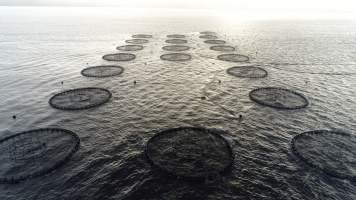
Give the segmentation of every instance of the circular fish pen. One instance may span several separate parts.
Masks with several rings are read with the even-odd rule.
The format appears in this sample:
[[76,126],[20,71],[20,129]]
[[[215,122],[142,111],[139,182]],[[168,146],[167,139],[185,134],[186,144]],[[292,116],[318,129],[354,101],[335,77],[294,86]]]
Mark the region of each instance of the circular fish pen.
[[244,55],[236,54],[222,54],[217,57],[219,60],[231,62],[247,62],[249,61],[249,57]]
[[282,88],[274,87],[262,87],[264,88],[259,88],[251,91],[249,94],[250,99],[255,102],[262,105],[279,109],[285,109],[289,110],[300,109],[307,107],[309,104],[308,100],[301,94],[294,91]]
[[148,34],[136,34],[131,36],[133,37],[131,38],[147,38],[145,39],[153,38],[153,36]]
[[217,33],[210,31],[202,31],[204,32],[200,32],[200,34],[207,35],[213,35]]
[[190,179],[204,179],[212,175],[220,174],[228,171],[231,167],[234,158],[231,148],[228,142],[220,135],[220,131],[210,129],[190,127],[182,127],[178,128],[170,129],[161,132],[152,137],[147,143],[145,152],[148,159],[153,166],[156,167],[162,171],[175,176]]
[[138,51],[143,49],[144,47],[141,45],[125,45],[117,47],[117,50],[126,51]]
[[187,40],[181,39],[169,39],[165,41],[166,43],[173,44],[186,44],[187,42]]
[[73,154],[78,151],[80,144],[80,139],[76,134],[68,130],[62,129],[37,129],[19,133],[0,140],[0,183],[7,184],[11,184],[37,177],[45,175],[58,168],[70,160]]
[[209,44],[224,44],[227,42],[223,40],[207,40],[205,41],[204,42],[204,43]]
[[235,47],[224,45],[218,45],[216,46],[212,46],[211,45],[210,50],[226,52],[229,51],[235,51]]
[[186,51],[190,49],[190,48],[189,46],[179,45],[169,45],[171,46],[166,46],[162,47],[163,50],[170,51]]
[[214,35],[202,35],[200,36],[198,36],[200,37],[198,38],[211,40],[218,39],[218,37]]
[[267,76],[268,74],[266,70],[262,68],[258,67],[250,66],[235,66],[237,67],[232,67],[228,69],[227,68],[227,73],[233,76],[243,78],[263,78]]
[[293,153],[302,161],[312,168],[317,169],[329,175],[337,178],[346,179],[353,181],[356,181],[356,172],[355,168],[356,164],[356,136],[346,133],[338,131],[316,130],[302,133],[296,136],[292,139],[291,146]]
[[144,44],[149,42],[149,40],[145,39],[129,39],[131,40],[127,40],[124,42],[131,44]]
[[186,36],[185,35],[177,34],[170,34],[172,35],[167,35],[167,38],[185,38]]
[[183,53],[171,53],[169,54],[164,54],[160,56],[160,59],[170,61],[188,61],[192,59],[191,55]]
[[83,76],[90,77],[107,77],[116,76],[122,74],[124,70],[124,68],[120,66],[106,65],[102,66],[95,66],[86,68],[81,71],[81,73]]
[[74,89],[65,91],[57,94],[52,97],[49,101],[49,104],[54,108],[62,110],[81,110],[96,107],[101,105],[109,101],[112,96],[111,92],[105,89],[99,88],[77,88],[79,89]]
[[135,59],[137,57],[133,54],[127,53],[116,53],[114,54],[108,54],[103,56],[103,59],[107,61],[114,61],[118,62],[125,61],[130,61]]

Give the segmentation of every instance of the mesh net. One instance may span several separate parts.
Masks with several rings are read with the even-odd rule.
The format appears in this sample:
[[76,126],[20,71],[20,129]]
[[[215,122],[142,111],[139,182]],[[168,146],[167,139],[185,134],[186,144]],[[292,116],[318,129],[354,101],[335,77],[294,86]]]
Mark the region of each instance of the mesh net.
[[356,136],[338,131],[317,130],[299,134],[292,139],[292,150],[295,155],[308,165],[312,167],[320,170],[331,176],[344,179],[348,179],[356,182]]
[[131,38],[151,38],[154,36],[147,34],[136,34],[131,36],[133,37]]
[[233,67],[228,69],[227,72],[229,74],[237,77],[248,78],[263,78],[267,76],[267,71],[262,68],[258,67],[250,66],[236,66],[238,67]]
[[169,54],[165,54],[160,56],[160,57],[162,60],[175,61],[187,61],[192,59],[191,55],[182,53],[173,53]]
[[211,46],[210,49],[216,51],[235,51],[235,48],[231,46],[222,45],[219,45],[215,46]]
[[61,129],[37,129],[16,134],[0,140],[0,183],[17,183],[17,182],[44,175],[56,169],[68,161],[73,154],[79,149],[80,141],[79,137],[74,133],[70,131]]
[[94,67],[89,67],[81,71],[81,73],[83,76],[92,77],[105,77],[116,76],[122,74],[124,70],[124,68],[120,66],[92,66]]
[[218,38],[218,37],[214,35],[202,35],[198,37],[202,39],[206,39],[213,40]]
[[149,40],[145,39],[129,39],[131,40],[127,40],[124,42],[131,44],[144,44],[149,42]]
[[274,87],[263,87],[265,88],[260,88],[253,90],[249,93],[250,99],[262,105],[280,109],[299,109],[307,107],[309,103],[307,99],[301,94],[294,91],[282,88]]
[[204,42],[204,43],[211,44],[225,44],[226,42],[222,40],[207,40],[205,41]]
[[171,129],[158,133],[149,140],[146,147],[146,154],[149,160],[153,165],[166,172],[180,177],[193,178],[204,178],[214,173],[221,173],[227,170],[231,166],[233,159],[233,154],[228,142],[219,134],[217,130],[213,130],[200,128],[182,127],[181,128]]
[[109,101],[112,95],[108,90],[100,88],[78,88],[80,89],[75,89],[66,91],[55,95],[49,100],[49,104],[53,107],[57,109],[66,110],[77,110],[86,109],[99,106]]
[[200,32],[200,34],[213,35],[217,33],[210,31],[202,31],[204,32]]
[[142,50],[144,47],[141,45],[123,45],[125,46],[121,46],[117,47],[117,50],[126,51],[135,51]]
[[165,41],[166,43],[175,44],[183,44],[187,43],[187,40],[179,39],[170,39]]
[[171,46],[166,46],[162,47],[163,50],[170,51],[185,51],[190,49],[190,47],[181,45],[169,45]]
[[177,34],[170,34],[172,35],[167,35],[167,38],[185,38],[186,36],[185,35]]
[[137,57],[133,54],[127,53],[115,53],[117,54],[112,54],[104,55],[103,58],[104,60],[111,61],[130,61],[135,59]]
[[231,62],[247,62],[249,61],[249,57],[245,56],[246,55],[234,54],[222,54],[217,57],[219,60]]

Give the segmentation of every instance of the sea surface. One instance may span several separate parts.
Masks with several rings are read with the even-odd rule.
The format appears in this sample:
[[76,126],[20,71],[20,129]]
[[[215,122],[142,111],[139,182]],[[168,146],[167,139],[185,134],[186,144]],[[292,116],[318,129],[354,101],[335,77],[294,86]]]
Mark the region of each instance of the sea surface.
[[[17,184],[0,186],[0,200],[7,200],[160,199],[213,199],[348,200],[356,200],[356,183],[331,177],[304,164],[291,151],[290,143],[295,134],[318,129],[341,130],[352,134],[356,134],[356,22],[348,20],[343,21],[319,20],[267,20],[253,21],[210,15],[202,11],[189,11],[129,10],[110,8],[20,8],[0,7],[0,138],[31,129],[51,127],[68,129],[78,134],[81,140],[80,149],[66,164],[49,174]],[[145,145],[148,139],[161,130],[181,126],[198,126],[223,130],[227,132],[224,136],[230,142],[235,156],[232,172],[214,185],[197,184],[165,177],[151,167],[144,155]],[[213,31],[229,45],[235,46],[238,53],[250,56],[250,65],[258,64],[268,71],[268,77],[261,79],[244,79],[227,75],[226,68],[242,65],[215,60],[219,52],[211,51],[199,36],[199,31]],[[126,69],[120,76],[107,78],[88,78],[81,75],[81,70],[88,66],[112,64],[102,59],[103,54],[119,52],[115,49],[133,34],[146,33],[154,36],[143,50],[135,53],[137,57],[134,61],[117,63]],[[62,111],[50,107],[48,100],[57,92],[80,87],[101,87],[110,90],[114,96],[109,102],[97,108],[79,111]],[[279,110],[259,105],[249,99],[250,90],[264,86],[274,86],[292,89],[305,95],[311,104],[305,109],[291,111]],[[167,34],[186,34],[192,60],[185,62],[172,62],[160,60]],[[243,115],[242,122],[237,116]]]

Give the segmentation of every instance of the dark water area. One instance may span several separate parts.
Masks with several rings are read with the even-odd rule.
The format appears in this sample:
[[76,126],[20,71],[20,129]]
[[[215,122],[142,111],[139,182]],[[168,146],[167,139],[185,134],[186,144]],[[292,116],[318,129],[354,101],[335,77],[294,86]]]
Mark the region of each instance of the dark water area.
[[[117,12],[113,9],[96,11],[90,8],[11,8],[1,7],[0,14],[0,139],[19,132],[39,128],[64,128],[75,132],[80,138],[80,148],[67,163],[49,174],[16,184],[0,184],[0,199],[12,200],[89,199],[243,199],[274,199],[293,200],[316,199],[351,200],[356,199],[356,182],[332,177],[308,166],[294,155],[290,146],[292,138],[300,133],[316,129],[339,130],[355,135],[356,131],[356,22],[349,21],[241,21],[219,17],[210,17],[200,13],[157,12],[153,13],[133,11]],[[223,137],[227,139],[234,154],[234,162],[230,173],[223,176],[214,184],[189,182],[168,176],[151,167],[144,154],[146,142],[154,135],[162,130],[183,126],[196,126],[224,130]],[[80,72],[86,67],[113,63],[102,59],[103,55],[121,52],[115,48],[123,45],[134,34],[153,34],[142,51],[134,52],[136,59],[126,62],[115,63],[123,67],[125,71],[118,76],[105,78],[83,77]],[[268,76],[260,79],[239,78],[225,73],[228,68],[247,64],[227,62],[215,59],[221,52],[210,50],[210,44],[205,44],[199,32],[207,30],[214,31],[220,40],[225,40],[227,45],[235,47],[237,53],[249,56],[249,65],[258,65],[268,72]],[[99,107],[77,111],[65,111],[52,108],[47,101],[54,95],[65,90],[82,87],[98,87],[108,89],[112,94],[110,101]],[[279,110],[257,104],[249,99],[249,91],[266,86],[287,88],[303,94],[310,101],[307,108],[296,110]],[[159,59],[161,55],[170,52],[162,49],[169,34],[183,34],[190,49],[183,52],[191,55],[191,60],[180,62],[172,62]],[[356,166],[346,166],[356,175]],[[355,155],[355,146],[350,151]]]

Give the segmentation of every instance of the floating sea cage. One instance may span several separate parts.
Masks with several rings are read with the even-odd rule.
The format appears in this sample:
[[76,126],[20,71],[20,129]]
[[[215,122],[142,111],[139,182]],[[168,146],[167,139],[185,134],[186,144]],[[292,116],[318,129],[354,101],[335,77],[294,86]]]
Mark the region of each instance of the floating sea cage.
[[41,176],[47,174],[65,164],[79,148],[80,140],[76,134],[68,130],[49,128],[47,129],[39,129],[22,132],[5,138],[0,141],[0,149],[2,153],[0,156],[0,166],[2,170],[0,172],[0,183],[5,184],[10,184],[17,183],[21,181]]
[[160,59],[168,61],[188,61],[192,59],[191,55],[183,53],[171,53],[169,54],[164,54],[160,56]]
[[144,49],[144,46],[140,45],[125,45],[117,47],[117,50],[126,51],[138,51]]
[[309,166],[313,168],[321,171],[331,176],[342,179],[346,179],[351,181],[356,182],[356,136],[351,134],[340,131],[318,130],[300,133],[294,137],[291,142],[291,147],[293,152],[298,158]]
[[211,45],[210,50],[227,52],[228,51],[235,51],[235,47],[224,45],[215,45],[217,46],[212,46]]
[[234,157],[230,145],[225,138],[221,136],[222,131],[218,130],[193,127],[181,127],[179,128],[169,129],[158,133],[150,139],[147,143],[145,152],[148,159],[153,166],[163,172],[177,177],[195,180],[199,180],[212,181],[216,177],[228,172],[231,168]]
[[83,69],[81,72],[82,75],[88,77],[99,77],[97,78],[106,77],[117,76],[123,73],[124,69],[124,68],[120,66],[110,65],[103,65],[101,66],[94,66]]
[[223,54],[216,57],[220,60],[230,62],[247,62],[249,61],[249,57],[244,55],[238,54]]
[[199,38],[204,39],[213,40],[218,39],[218,37],[214,35],[203,35],[199,36]]
[[64,110],[80,110],[87,109],[99,106],[109,101],[112,96],[111,92],[105,89],[101,88],[96,88],[93,87],[89,88],[81,88],[69,90],[60,93],[55,95],[49,100],[49,104],[54,108]]
[[186,36],[185,35],[177,34],[170,34],[172,35],[167,35],[167,38],[185,38]]
[[175,44],[185,44],[189,41],[182,39],[169,39],[165,41],[166,43]]
[[153,38],[153,36],[149,34],[136,34],[131,36],[133,37],[131,38],[147,38],[145,39]]
[[127,40],[124,42],[131,44],[144,44],[149,42],[149,40],[145,39],[129,39],[131,40]]
[[227,42],[223,40],[205,40],[204,43],[209,44],[224,44]]
[[249,94],[250,99],[254,101],[259,104],[266,106],[275,108],[280,109],[292,110],[297,109],[301,109],[306,107],[310,104],[309,103],[306,97],[303,95],[297,92],[288,89],[276,87],[262,87],[264,88],[260,88],[252,90]]
[[217,33],[210,31],[202,31],[204,32],[200,32],[200,34],[207,35],[214,35]]
[[232,67],[228,69],[227,68],[227,73],[233,76],[239,77],[242,78],[263,78],[267,76],[268,74],[266,70],[262,68],[253,66],[235,66],[237,67]]
[[114,54],[108,54],[103,56],[103,59],[107,61],[114,61],[118,62],[125,61],[130,61],[135,59],[137,57],[133,54],[127,53],[116,53]]
[[162,47],[163,50],[170,51],[177,51],[175,52],[180,51],[186,51],[190,49],[190,48],[189,46],[179,45],[168,45],[170,46],[166,46]]

